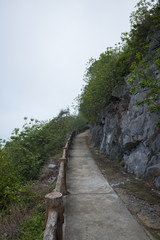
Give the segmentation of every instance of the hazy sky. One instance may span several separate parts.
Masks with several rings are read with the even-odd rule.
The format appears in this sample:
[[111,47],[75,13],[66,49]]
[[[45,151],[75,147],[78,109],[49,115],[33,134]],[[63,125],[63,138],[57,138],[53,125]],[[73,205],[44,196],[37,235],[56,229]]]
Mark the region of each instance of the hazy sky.
[[105,51],[107,47],[113,47],[115,43],[119,43],[121,33],[130,30],[129,17],[134,8],[138,0],[34,0],[0,0],[0,115],[0,138],[8,138],[15,127],[19,127],[23,125],[23,118],[26,116],[35,118],[39,120],[44,120],[51,119],[57,115],[60,110],[71,106],[73,101],[80,92],[83,84],[83,77],[85,70],[86,64],[90,58],[98,58],[100,54]]

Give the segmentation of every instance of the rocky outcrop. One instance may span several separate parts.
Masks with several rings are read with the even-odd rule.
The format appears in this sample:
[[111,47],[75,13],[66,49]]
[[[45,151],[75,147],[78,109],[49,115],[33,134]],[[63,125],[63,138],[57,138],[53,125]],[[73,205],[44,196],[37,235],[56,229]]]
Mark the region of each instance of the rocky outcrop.
[[155,125],[155,124],[158,119],[158,114],[153,113],[149,113],[147,107],[143,105],[139,106],[135,103],[143,98],[143,93],[135,95],[130,95],[129,88],[126,84],[122,85],[116,86],[112,94],[112,100],[105,110],[101,115],[101,124],[92,128],[92,140],[95,146],[99,146],[101,153],[107,155],[111,160],[125,161],[125,166],[128,171],[133,173],[136,175],[141,176],[145,179],[151,181],[155,181],[156,186],[160,188],[160,128]]
[[[138,176],[142,176],[145,180],[154,182],[156,187],[160,189],[160,128],[155,125],[158,119],[158,114],[154,113],[149,113],[147,106],[143,105],[136,106],[136,103],[144,98],[144,93],[142,92],[135,95],[130,95],[130,86],[126,83],[122,85],[116,86],[112,94],[110,102],[105,109],[101,114],[100,119],[100,124],[92,129],[92,140],[95,145],[100,147],[100,151],[111,159],[121,161],[125,161],[125,166],[128,171]],[[156,40],[151,43],[151,53],[154,57],[154,53],[157,48],[157,44],[160,44],[160,31],[156,36]],[[157,77],[159,73],[153,67],[153,74]],[[159,43],[157,43],[157,39],[159,39]]]

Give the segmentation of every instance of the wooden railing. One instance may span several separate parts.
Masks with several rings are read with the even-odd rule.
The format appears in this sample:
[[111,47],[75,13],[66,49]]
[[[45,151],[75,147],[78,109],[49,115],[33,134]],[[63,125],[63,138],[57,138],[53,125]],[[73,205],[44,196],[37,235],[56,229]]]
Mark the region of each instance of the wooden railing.
[[73,131],[69,137],[63,150],[62,158],[59,159],[59,173],[57,179],[55,190],[53,192],[49,193],[45,196],[46,202],[46,214],[45,229],[44,236],[43,240],[62,240],[63,238],[63,230],[62,232],[64,220],[63,214],[64,212],[63,199],[63,195],[67,195],[66,173],[66,169],[68,160],[69,153],[73,139],[78,133],[85,131],[88,127],[85,128],[74,131]]

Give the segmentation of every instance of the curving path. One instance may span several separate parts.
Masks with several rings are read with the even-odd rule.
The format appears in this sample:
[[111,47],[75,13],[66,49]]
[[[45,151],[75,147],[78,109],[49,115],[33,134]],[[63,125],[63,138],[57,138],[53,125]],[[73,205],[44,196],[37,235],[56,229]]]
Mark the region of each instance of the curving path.
[[64,236],[64,240],[147,240],[149,239],[141,227],[132,216],[110,186],[101,173],[93,159],[85,140],[88,131],[77,135],[74,141],[68,164],[67,177],[67,185],[69,194],[64,197],[65,207]]

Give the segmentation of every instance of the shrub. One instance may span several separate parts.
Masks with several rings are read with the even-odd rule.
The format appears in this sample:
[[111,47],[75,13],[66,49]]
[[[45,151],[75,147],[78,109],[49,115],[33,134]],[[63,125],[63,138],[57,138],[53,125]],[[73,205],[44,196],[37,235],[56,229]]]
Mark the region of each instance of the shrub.
[[44,219],[45,213],[37,211],[36,210],[32,217],[28,218],[25,222],[23,222],[19,230],[19,236],[17,240],[43,240],[44,226]]
[[[149,1],[145,0],[141,0],[137,5],[137,10],[132,13],[130,18],[131,26],[131,31],[128,33],[122,33],[121,39],[123,43],[119,43],[113,48],[107,48],[107,51],[101,54],[98,60],[94,59],[91,59],[87,68],[84,80],[86,84],[83,88],[80,96],[78,97],[80,110],[90,123],[96,123],[100,113],[110,101],[112,92],[115,85],[124,82],[124,79],[130,74],[130,78],[136,78],[136,74],[143,78],[136,87],[142,89],[149,88],[149,93],[142,103],[147,103],[150,107],[151,111],[159,111],[160,107],[155,107],[155,102],[156,104],[159,100],[159,80],[150,77],[150,74],[145,72],[152,70],[151,61],[146,63],[146,59],[144,58],[148,52],[148,46],[154,34],[153,33],[160,29],[160,0],[154,0]],[[160,67],[159,55],[160,51],[158,48],[157,53],[154,59],[150,59],[159,69]],[[138,58],[143,55],[143,58]],[[145,80],[144,75],[146,75]]]
[[58,154],[60,150],[64,147],[67,138],[71,131],[78,127],[82,127],[85,125],[85,121],[82,116],[71,116],[68,109],[60,112],[58,116],[47,122],[30,119],[29,122],[25,116],[25,123],[23,126],[21,131],[17,128],[15,128],[12,134],[10,141],[6,142],[5,146],[1,146],[5,144],[0,143],[0,202],[1,208],[5,208],[12,202],[18,201],[16,202],[24,201],[25,196],[28,196],[29,190],[27,186],[31,180],[35,180],[38,178],[39,172],[44,162],[48,156]]
[[22,193],[28,190],[22,185],[22,181],[21,177],[16,170],[10,159],[7,158],[5,149],[1,149],[0,152],[0,195],[0,203],[1,209],[4,208],[5,208],[11,203],[17,202],[20,201],[21,198],[23,198],[23,194]]
[[120,163],[120,164],[123,168],[125,165],[125,161],[123,159]]

